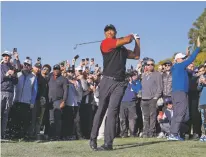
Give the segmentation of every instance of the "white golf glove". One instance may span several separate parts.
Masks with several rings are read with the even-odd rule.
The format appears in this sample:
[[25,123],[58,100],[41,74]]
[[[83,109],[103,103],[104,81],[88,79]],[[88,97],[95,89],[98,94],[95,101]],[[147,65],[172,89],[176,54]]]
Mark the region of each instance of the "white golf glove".
[[30,104],[30,108],[33,109],[34,108],[34,104]]
[[41,97],[40,99],[40,103],[43,107],[46,103],[46,101],[45,97]]
[[138,39],[140,39],[140,36],[137,34],[132,33],[133,36],[135,40]]

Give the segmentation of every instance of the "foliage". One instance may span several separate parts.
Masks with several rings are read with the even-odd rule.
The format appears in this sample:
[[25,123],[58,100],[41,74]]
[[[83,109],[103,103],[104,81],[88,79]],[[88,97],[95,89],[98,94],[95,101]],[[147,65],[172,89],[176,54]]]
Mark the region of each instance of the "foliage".
[[199,16],[193,24],[193,26],[189,31],[188,36],[190,40],[189,41],[190,46],[192,49],[193,51],[196,47],[196,45],[197,37],[200,36],[201,42],[201,51],[206,52],[206,8],[205,8],[203,13]]

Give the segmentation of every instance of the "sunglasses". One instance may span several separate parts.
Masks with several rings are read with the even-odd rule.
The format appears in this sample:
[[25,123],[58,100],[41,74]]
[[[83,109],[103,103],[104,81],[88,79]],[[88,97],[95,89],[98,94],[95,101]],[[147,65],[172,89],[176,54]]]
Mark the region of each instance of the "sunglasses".
[[154,66],[154,64],[147,64],[147,66]]
[[43,68],[44,71],[48,71],[50,69],[46,68]]
[[24,63],[24,66],[30,66],[30,64],[26,63]]
[[170,67],[171,65],[170,64],[166,64],[165,67]]

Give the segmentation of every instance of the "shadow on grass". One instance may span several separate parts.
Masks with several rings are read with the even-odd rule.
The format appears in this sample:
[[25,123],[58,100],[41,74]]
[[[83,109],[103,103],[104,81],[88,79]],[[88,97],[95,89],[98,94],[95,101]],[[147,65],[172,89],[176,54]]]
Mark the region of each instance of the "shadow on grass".
[[167,142],[169,141],[152,141],[154,142],[150,142],[138,143],[131,143],[119,145],[115,145],[115,147],[119,147],[121,148],[116,148],[113,150],[119,150],[129,148],[141,146],[143,146],[155,144]]

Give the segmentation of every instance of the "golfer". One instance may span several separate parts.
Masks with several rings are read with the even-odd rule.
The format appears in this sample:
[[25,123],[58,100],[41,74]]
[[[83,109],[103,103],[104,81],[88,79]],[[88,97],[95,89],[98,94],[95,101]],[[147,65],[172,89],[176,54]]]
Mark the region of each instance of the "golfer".
[[[127,86],[127,82],[125,81],[126,61],[128,59],[139,59],[140,55],[140,37],[136,34],[132,34],[122,38],[116,38],[117,31],[114,26],[110,24],[105,27],[104,32],[106,39],[102,41],[100,48],[103,56],[103,77],[100,83],[100,88],[99,105],[93,123],[93,127],[91,132],[90,141],[90,148],[95,151],[108,150],[113,150],[113,141],[115,137],[116,133],[116,121],[118,114],[119,107],[125,90]],[[99,129],[107,109],[108,109],[107,113],[107,117],[105,125],[104,139],[104,143],[101,147],[97,148],[97,138]],[[128,50],[123,46],[130,43],[135,39],[135,46],[134,51]]]

